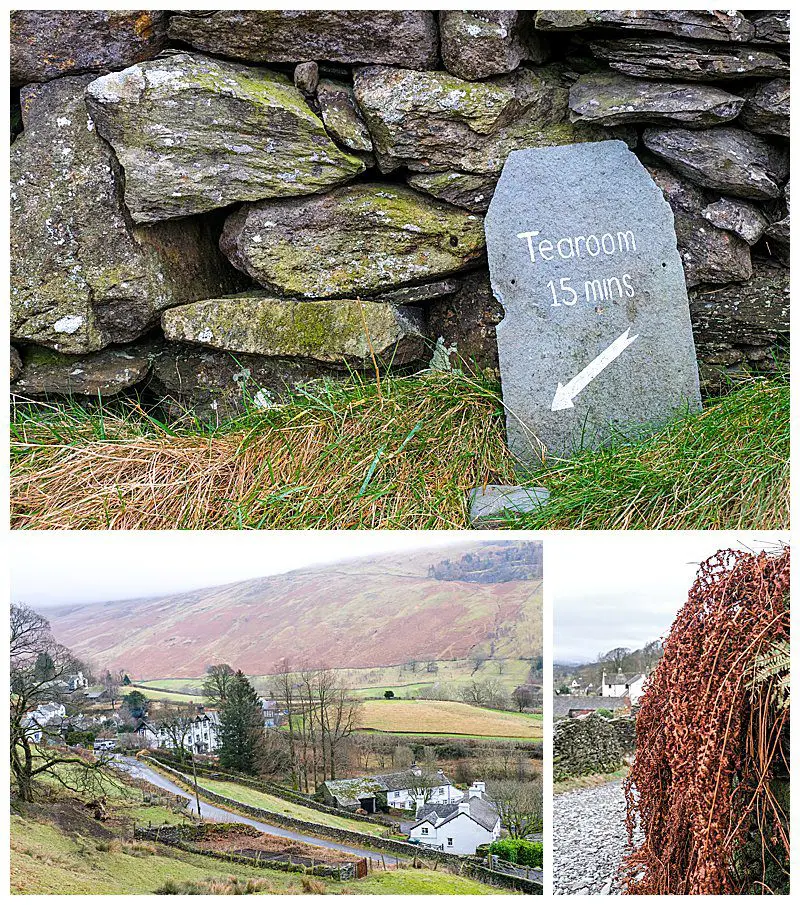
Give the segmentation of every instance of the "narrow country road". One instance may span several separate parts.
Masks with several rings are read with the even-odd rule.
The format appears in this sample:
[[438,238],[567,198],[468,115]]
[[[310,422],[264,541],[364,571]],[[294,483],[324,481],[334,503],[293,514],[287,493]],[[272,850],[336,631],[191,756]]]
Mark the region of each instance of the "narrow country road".
[[[404,860],[392,855],[384,854],[303,834],[238,814],[206,801],[200,793],[202,819],[215,822],[238,823],[250,825],[265,833],[275,836],[335,850],[364,858],[384,858],[388,864],[401,864]],[[121,756],[114,761],[120,768],[134,777],[187,800],[189,810],[193,813],[198,812],[194,796],[168,778],[133,758]]]

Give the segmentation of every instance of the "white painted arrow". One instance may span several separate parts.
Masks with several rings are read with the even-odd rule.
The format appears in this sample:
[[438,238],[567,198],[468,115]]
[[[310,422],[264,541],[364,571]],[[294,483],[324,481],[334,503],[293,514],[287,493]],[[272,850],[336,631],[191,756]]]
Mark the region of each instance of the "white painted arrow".
[[630,338],[628,329],[571,380],[565,385],[559,383],[552,402],[551,411],[557,411],[575,407],[572,400],[594,379],[629,346],[638,338],[638,334]]

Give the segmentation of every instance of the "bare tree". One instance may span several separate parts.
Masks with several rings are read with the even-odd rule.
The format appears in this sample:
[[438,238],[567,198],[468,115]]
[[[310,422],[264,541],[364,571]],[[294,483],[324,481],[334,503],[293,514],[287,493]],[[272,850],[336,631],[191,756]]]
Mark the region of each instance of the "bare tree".
[[76,659],[68,649],[55,641],[48,621],[25,605],[13,603],[11,607],[10,622],[10,748],[11,770],[18,797],[24,801],[33,801],[35,796],[34,782],[39,777],[47,776],[75,792],[94,794],[103,789],[104,778],[103,769],[105,762],[103,757],[90,761],[70,752],[63,744],[60,735],[61,726],[47,719],[40,708],[49,704],[66,705],[68,698],[64,691],[67,677],[75,672]]
[[627,659],[631,653],[631,649],[624,647],[618,647],[604,653],[600,659],[602,663],[606,663],[611,665],[615,672],[621,671],[623,668]]
[[176,751],[181,761],[185,761],[188,754],[192,752],[192,727],[197,715],[195,708],[179,704],[164,703],[159,713],[158,724],[165,734],[169,742],[169,747]]
[[520,714],[533,705],[534,696],[531,690],[525,686],[518,686],[512,693],[511,698]]
[[492,782],[489,792],[500,813],[502,824],[512,838],[524,839],[542,831],[543,823],[543,791],[541,777],[536,777],[532,780],[523,782],[509,779]]

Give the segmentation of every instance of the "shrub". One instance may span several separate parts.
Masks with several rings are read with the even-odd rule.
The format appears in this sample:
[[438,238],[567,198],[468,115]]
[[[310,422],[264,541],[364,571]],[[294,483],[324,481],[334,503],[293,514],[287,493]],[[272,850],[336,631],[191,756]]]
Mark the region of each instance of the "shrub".
[[489,847],[489,853],[509,862],[517,865],[541,868],[543,865],[543,843],[520,839],[502,839],[492,843]]

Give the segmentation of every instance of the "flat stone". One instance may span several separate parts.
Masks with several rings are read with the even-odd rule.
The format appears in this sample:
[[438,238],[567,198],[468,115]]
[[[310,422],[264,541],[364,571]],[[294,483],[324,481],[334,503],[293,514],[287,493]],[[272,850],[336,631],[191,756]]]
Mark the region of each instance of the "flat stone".
[[535,20],[535,28],[548,31],[571,31],[600,26],[607,29],[664,33],[688,39],[726,42],[746,42],[752,39],[755,33],[754,25],[738,12],[724,12],[716,10],[623,10],[560,11],[538,11]]
[[768,12],[761,14],[755,14],[750,17],[755,30],[755,34],[752,40],[756,43],[762,43],[782,45],[788,45],[790,41],[790,14],[789,10]]
[[406,287],[382,294],[374,299],[378,301],[398,305],[418,304],[454,294],[458,290],[459,282],[453,278],[420,285]]
[[470,524],[477,527],[491,527],[487,523],[501,522],[509,515],[539,511],[548,501],[550,494],[544,487],[525,487],[517,485],[485,485],[474,489],[468,492],[469,513]]
[[437,173],[412,173],[407,176],[407,183],[415,189],[438,199],[481,215],[487,211],[499,177],[494,175],[478,175],[453,171]]
[[777,198],[781,193],[781,184],[788,174],[788,158],[785,152],[746,131],[733,127],[720,127],[712,129],[651,128],[644,131],[643,142],[648,149],[662,158],[672,167],[699,185],[737,197],[761,200]]
[[752,274],[750,250],[748,243],[732,232],[712,225],[703,215],[710,202],[709,195],[689,180],[664,167],[649,165],[648,170],[662,191],[673,212],[675,229],[687,285],[691,287],[703,283],[723,284],[748,280]]
[[155,324],[163,307],[236,291],[242,280],[218,252],[218,228],[213,222],[190,219],[146,228],[133,226],[123,206],[117,164],[109,146],[99,138],[84,102],[84,89],[94,76],[73,76],[27,87],[21,91],[25,131],[11,147],[11,334],[17,341],[50,347],[68,354],[84,354],[114,343],[131,342]]
[[485,222],[492,287],[506,314],[497,335],[509,448],[524,466],[534,466],[552,457],[568,456],[580,448],[605,444],[617,431],[646,433],[685,411],[700,408],[699,383],[686,288],[670,209],[661,192],[637,158],[621,142],[610,141],[513,153],[506,163]]
[[10,380],[12,384],[15,381],[21,372],[23,366],[21,357],[18,350],[14,346],[10,346]]
[[211,12],[187,12],[171,17],[168,37],[208,53],[262,63],[296,62],[310,60],[355,64],[379,63],[417,69],[435,68],[438,57],[438,32],[433,12],[420,10],[302,10],[261,10],[239,11],[224,10]]
[[740,285],[730,285],[720,288],[695,290],[690,295],[692,318],[698,343],[715,345],[722,343],[750,346],[769,345],[775,342],[781,334],[788,335],[790,327],[790,289],[788,268],[759,259],[751,279]]
[[547,59],[547,48],[544,38],[534,31],[531,14],[526,11],[508,11],[494,10],[466,11],[452,10],[439,12],[439,20],[442,58],[446,69],[454,75],[467,80],[476,80],[514,71],[524,60],[540,64]]
[[407,188],[388,184],[362,184],[341,188],[321,196],[246,205],[227,218],[220,245],[233,264],[267,289],[292,297],[321,298],[381,294],[406,285],[432,281],[467,268],[482,259],[486,247],[482,221],[478,217],[420,195]]
[[732,231],[751,246],[760,240],[769,224],[768,219],[760,209],[754,205],[742,200],[723,197],[718,201],[709,205],[702,210],[702,216],[712,224],[720,229]]
[[788,79],[774,79],[766,83],[761,83],[749,91],[740,117],[740,123],[752,132],[789,138],[790,132],[790,84]]
[[373,144],[369,131],[356,105],[352,87],[346,84],[323,78],[319,83],[316,96],[323,122],[328,133],[333,139],[353,151],[372,152]]
[[789,65],[776,53],[747,46],[674,40],[669,38],[642,37],[627,37],[623,40],[591,40],[589,46],[593,55],[608,62],[612,69],[640,78],[667,79],[675,78],[687,81],[714,81],[761,77],[788,76]]
[[144,389],[174,419],[179,419],[189,411],[193,417],[212,423],[218,423],[239,415],[248,410],[265,410],[283,401],[300,387],[311,381],[343,372],[307,359],[284,359],[223,352],[186,344],[165,342],[153,357],[151,371]]
[[784,190],[785,212],[785,216],[781,219],[771,224],[765,231],[767,236],[781,243],[788,243],[790,238],[790,184],[788,181]]
[[373,365],[373,356],[400,365],[419,359],[424,351],[423,320],[415,308],[376,302],[344,299],[311,301],[276,298],[263,293],[246,292],[235,296],[206,300],[168,310],[161,316],[164,335],[171,340],[194,343],[227,351],[274,357],[299,357],[332,364],[366,367]]
[[26,350],[21,373],[12,384],[11,391],[18,396],[38,398],[54,395],[61,396],[113,397],[144,380],[150,370],[150,355],[147,346],[124,348],[109,348],[83,356],[68,356],[47,349],[31,347]]
[[512,74],[481,82],[468,82],[444,72],[421,72],[383,67],[366,67],[354,73],[355,96],[373,138],[378,164],[382,172],[389,172],[403,165],[416,172],[457,171],[470,174],[498,175],[508,154],[513,150],[528,147],[547,147],[608,137],[609,133],[597,127],[571,124],[568,120],[568,81],[560,67],[545,67],[535,70],[519,69]]
[[480,270],[459,278],[456,292],[433,302],[428,309],[428,334],[433,339],[441,339],[441,346],[447,350],[451,368],[475,367],[491,371],[499,378],[499,367],[497,347],[496,328],[503,318],[503,308],[492,292],[488,271]]
[[210,211],[237,201],[299,196],[324,191],[348,181],[365,169],[361,160],[338,149],[294,85],[282,74],[184,53],[145,63],[95,79],[87,88],[87,105],[100,134],[111,144],[125,172],[125,202],[135,222],[147,223]]
[[34,82],[43,82],[68,75],[122,68],[153,57],[165,46],[168,12],[153,10],[72,10],[13,10],[10,15],[10,51],[11,85],[21,86]]
[[735,119],[744,105],[744,99],[717,88],[669,82],[642,80],[611,72],[596,72],[582,75],[570,89],[569,102],[572,122],[587,122],[605,126],[610,126],[638,122],[676,122],[699,126],[717,125]]

